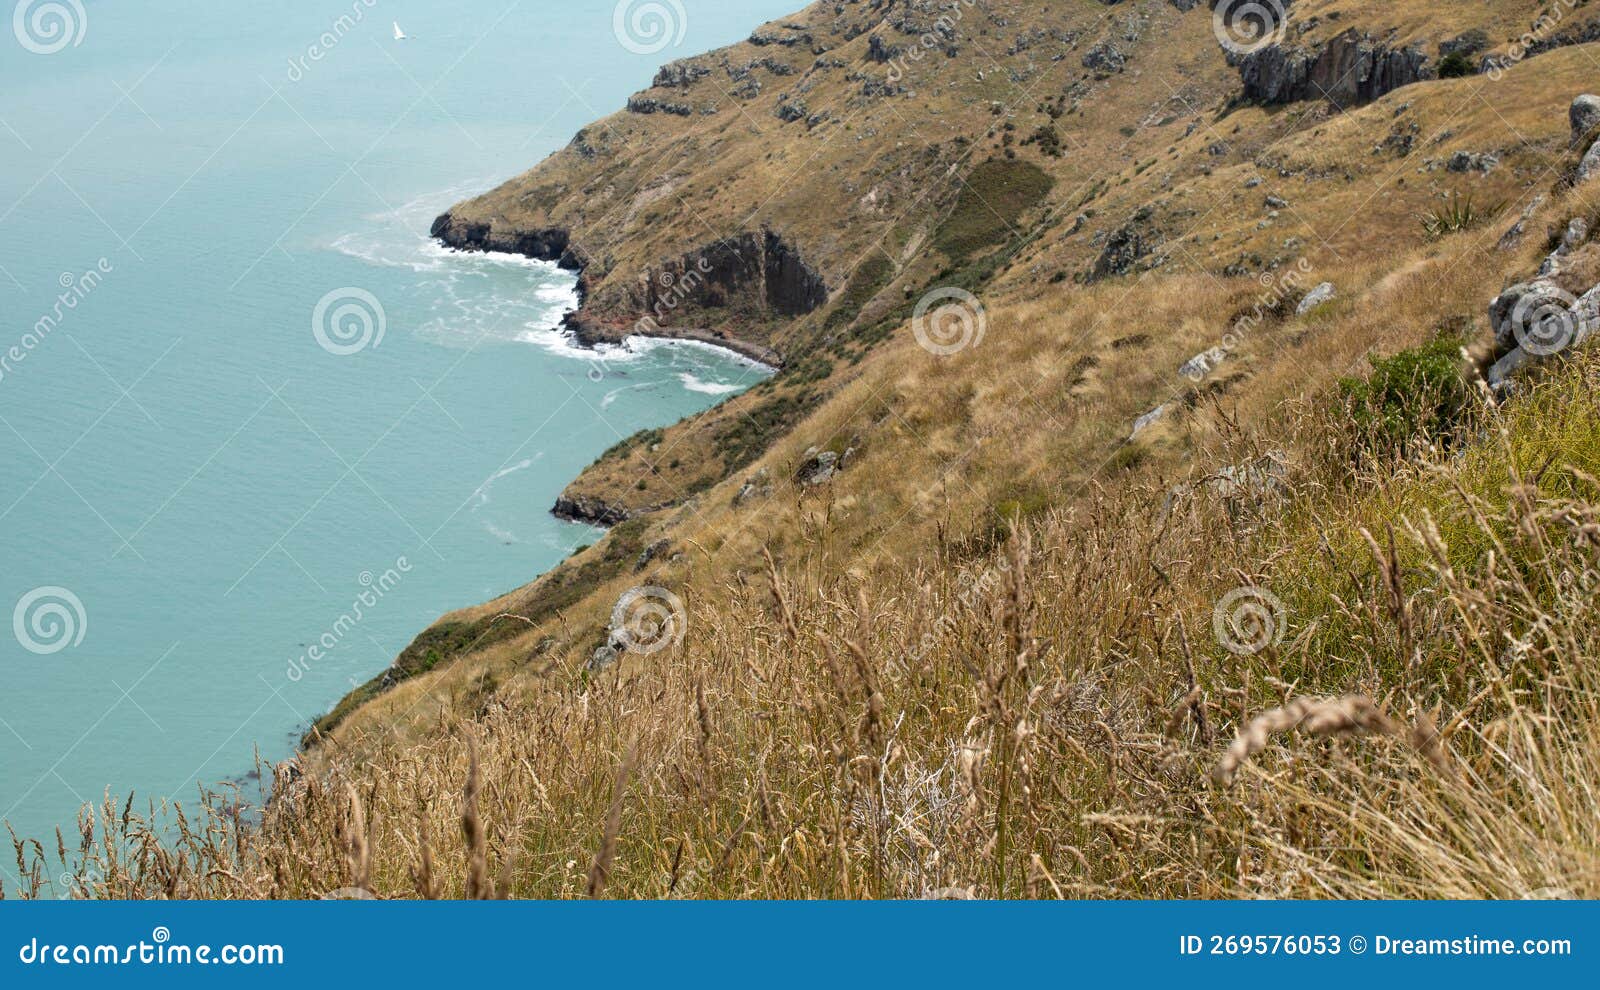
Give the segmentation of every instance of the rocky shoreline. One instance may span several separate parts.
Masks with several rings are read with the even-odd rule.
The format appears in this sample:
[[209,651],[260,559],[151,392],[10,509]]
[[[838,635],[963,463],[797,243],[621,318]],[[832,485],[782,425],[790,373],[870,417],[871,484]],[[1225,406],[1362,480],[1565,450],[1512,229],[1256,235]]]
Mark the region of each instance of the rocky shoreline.
[[[586,261],[572,244],[569,230],[554,227],[508,234],[496,232],[489,223],[461,220],[448,211],[435,218],[429,234],[445,246],[460,251],[515,254],[550,263],[577,274],[578,307],[563,315],[561,327],[578,345],[593,348],[603,344],[622,344],[631,336],[696,343],[716,347],[776,371],[783,366],[782,356],[770,347],[701,328],[660,326],[653,321],[623,322],[613,325],[597,320],[583,311],[590,291],[584,273]],[[643,510],[631,510],[594,496],[562,491],[549,511],[559,519],[605,527],[614,526],[646,511],[655,511],[660,505]]]

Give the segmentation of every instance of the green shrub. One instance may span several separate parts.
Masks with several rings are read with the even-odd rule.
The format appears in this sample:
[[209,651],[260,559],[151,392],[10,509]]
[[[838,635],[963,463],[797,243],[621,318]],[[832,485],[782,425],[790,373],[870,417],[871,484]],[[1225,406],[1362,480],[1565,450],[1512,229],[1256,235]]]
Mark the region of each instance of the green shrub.
[[1440,60],[1438,67],[1438,75],[1441,79],[1465,77],[1476,74],[1476,70],[1470,57],[1462,52],[1452,52]]
[[1448,443],[1459,437],[1474,406],[1474,392],[1461,370],[1461,339],[1448,337],[1373,362],[1373,371],[1367,379],[1341,378],[1339,389],[1349,407],[1352,421],[1358,432],[1358,448],[1362,453],[1383,456],[1401,455],[1429,444]]

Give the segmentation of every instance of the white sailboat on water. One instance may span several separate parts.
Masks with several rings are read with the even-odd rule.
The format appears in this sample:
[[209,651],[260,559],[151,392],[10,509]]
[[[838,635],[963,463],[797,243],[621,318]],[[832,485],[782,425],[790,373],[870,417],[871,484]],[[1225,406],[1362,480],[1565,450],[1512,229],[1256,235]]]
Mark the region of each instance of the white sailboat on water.
[[396,20],[393,24],[393,28],[394,40],[399,41],[407,40],[407,36],[401,28]]

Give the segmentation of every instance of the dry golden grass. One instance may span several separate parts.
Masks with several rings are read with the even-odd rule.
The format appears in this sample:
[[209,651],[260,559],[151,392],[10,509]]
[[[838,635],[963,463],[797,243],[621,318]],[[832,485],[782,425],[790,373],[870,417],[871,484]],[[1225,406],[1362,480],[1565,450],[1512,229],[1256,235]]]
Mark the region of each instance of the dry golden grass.
[[[1168,506],[1164,490],[1131,488],[1042,514],[1003,543],[974,553],[944,547],[870,573],[828,568],[824,552],[751,571],[689,596],[688,635],[679,649],[495,698],[473,716],[445,716],[424,742],[378,741],[358,764],[333,751],[305,776],[282,767],[260,828],[241,828],[221,802],[158,833],[113,803],[85,817],[83,835],[55,853],[100,896],[308,896],[363,886],[382,896],[886,897],[1593,896],[1600,892],[1599,809],[1590,783],[1600,768],[1600,635],[1596,622],[1600,368],[1589,361],[1486,420],[1482,438],[1463,455],[1352,471],[1339,425],[1302,419],[1295,467],[1276,489],[1221,497],[1199,487]],[[1240,584],[1269,590],[1283,605],[1258,653],[1237,655],[1213,635],[1213,605]],[[42,851],[18,844],[23,876],[50,877]],[[1378,504],[1394,528],[1369,542],[1358,530]]]

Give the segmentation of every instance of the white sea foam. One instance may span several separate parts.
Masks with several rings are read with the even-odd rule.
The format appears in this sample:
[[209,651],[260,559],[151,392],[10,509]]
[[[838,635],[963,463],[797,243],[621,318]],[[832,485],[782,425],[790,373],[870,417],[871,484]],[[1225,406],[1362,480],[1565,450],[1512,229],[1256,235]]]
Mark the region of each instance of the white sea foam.
[[715,395],[727,394],[738,391],[744,386],[730,383],[705,381],[688,372],[681,372],[678,376],[684,387],[691,391]]
[[[330,245],[334,250],[372,265],[402,268],[421,276],[411,286],[426,317],[415,323],[419,335],[447,347],[475,346],[485,338],[531,344],[554,356],[581,363],[588,377],[597,382],[641,361],[659,367],[687,391],[711,395],[733,394],[772,371],[768,366],[729,349],[704,341],[630,335],[620,343],[583,346],[561,327],[563,316],[579,307],[576,278],[556,264],[509,253],[462,251],[440,244],[425,233],[437,212],[486,184],[475,182],[413,199],[395,209],[366,217],[371,227],[336,238]],[[611,390],[601,400],[603,409],[623,391],[662,384],[658,381]]]
[[492,536],[496,539],[505,544],[512,544],[521,542],[515,534],[499,527],[487,520],[483,520],[484,529]]
[[490,492],[496,481],[506,476],[529,468],[537,460],[542,457],[542,453],[532,458],[524,459],[515,464],[503,468],[497,471],[482,483],[473,493],[471,497],[474,501],[472,512],[489,503]]

